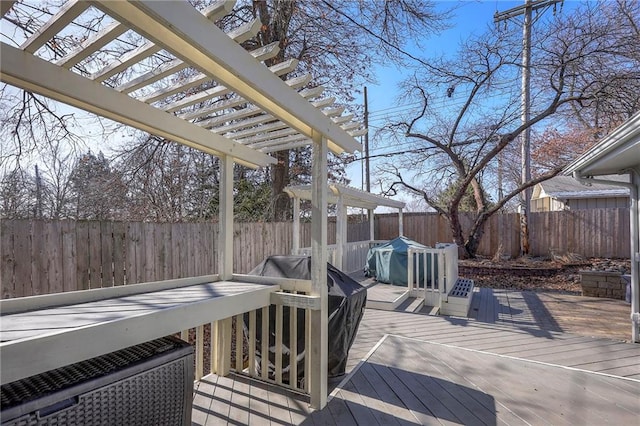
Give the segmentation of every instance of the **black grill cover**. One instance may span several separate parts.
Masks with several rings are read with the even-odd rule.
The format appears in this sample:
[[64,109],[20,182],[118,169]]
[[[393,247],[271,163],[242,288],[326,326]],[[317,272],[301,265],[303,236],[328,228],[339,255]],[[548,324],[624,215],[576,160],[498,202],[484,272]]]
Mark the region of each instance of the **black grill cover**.
[[[367,289],[350,277],[330,264],[327,264],[328,274],[327,280],[328,286],[328,371],[329,377],[344,375],[345,371],[349,350],[355,338],[359,324],[363,315],[366,302]],[[311,276],[311,258],[307,256],[270,256],[250,272],[251,275],[300,279],[310,280]],[[289,307],[284,306],[283,311],[283,380],[289,383],[289,350],[290,344]],[[303,376],[304,370],[304,328],[305,314],[303,309],[298,309],[297,315],[298,383]],[[275,306],[271,305],[269,315],[269,374],[273,379],[275,356]],[[259,310],[257,314],[256,335],[257,341],[256,348],[257,367],[260,371],[261,347],[261,314]],[[244,315],[245,326],[248,326],[248,314]]]

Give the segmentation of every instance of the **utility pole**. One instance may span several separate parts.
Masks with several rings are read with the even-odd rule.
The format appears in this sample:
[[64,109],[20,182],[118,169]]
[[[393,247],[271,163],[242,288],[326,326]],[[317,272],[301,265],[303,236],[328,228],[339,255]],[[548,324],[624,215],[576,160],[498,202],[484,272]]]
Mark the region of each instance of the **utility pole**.
[[[495,24],[520,15],[524,15],[523,28],[522,78],[521,89],[521,123],[526,125],[530,120],[530,77],[531,43],[532,11],[553,5],[555,10],[555,5],[564,0],[524,0],[524,5],[501,12],[496,12],[494,19]],[[529,235],[529,221],[531,188],[528,188],[520,194],[520,255],[528,255],[530,250]],[[531,157],[530,140],[531,130],[528,126],[521,135],[521,183],[525,184],[531,180]]]
[[364,90],[364,126],[367,131],[364,136],[364,144],[365,166],[365,173],[366,191],[370,193],[370,166],[369,149],[369,145],[368,118],[369,120],[368,103],[367,88],[365,85]]

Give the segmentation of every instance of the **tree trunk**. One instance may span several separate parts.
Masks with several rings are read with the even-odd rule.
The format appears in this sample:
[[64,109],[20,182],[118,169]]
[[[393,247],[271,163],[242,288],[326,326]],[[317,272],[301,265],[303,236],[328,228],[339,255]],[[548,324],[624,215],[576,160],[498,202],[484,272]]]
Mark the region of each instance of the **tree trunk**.
[[291,216],[291,203],[288,195],[283,192],[284,188],[289,184],[290,180],[289,169],[290,169],[289,158],[289,151],[280,151],[275,154],[277,160],[276,164],[272,166],[272,176],[271,185],[272,195],[274,198],[274,205],[272,219],[275,221],[287,221]]

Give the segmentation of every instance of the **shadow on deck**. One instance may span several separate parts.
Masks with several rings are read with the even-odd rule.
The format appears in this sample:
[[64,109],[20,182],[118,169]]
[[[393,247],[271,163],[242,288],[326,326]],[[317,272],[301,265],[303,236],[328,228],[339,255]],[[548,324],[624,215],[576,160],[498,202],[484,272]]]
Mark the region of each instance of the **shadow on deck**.
[[455,423],[460,424],[601,424],[608,421],[617,424],[634,424],[640,415],[640,345],[620,341],[627,337],[629,306],[623,302],[551,293],[522,292],[477,287],[468,317],[441,317],[402,311],[386,311],[367,308],[349,355],[346,376],[329,380],[332,395],[326,408],[316,412],[308,407],[308,397],[233,375],[226,377],[208,376],[198,384],[194,399],[193,424],[304,424],[329,424],[350,425]]

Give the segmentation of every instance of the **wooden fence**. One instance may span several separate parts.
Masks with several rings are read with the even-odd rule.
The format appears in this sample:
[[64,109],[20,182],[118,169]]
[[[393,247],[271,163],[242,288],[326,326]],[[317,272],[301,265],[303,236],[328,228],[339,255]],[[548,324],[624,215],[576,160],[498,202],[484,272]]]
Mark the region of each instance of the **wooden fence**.
[[[82,221],[65,221],[3,220],[0,224],[0,285],[3,298],[25,296],[128,284],[217,273],[217,249],[218,225],[214,223],[183,223],[171,224]],[[589,210],[536,213],[530,214],[532,255],[545,256],[552,250],[557,253],[577,253],[587,257],[629,258],[630,237],[628,209],[597,209]],[[234,272],[246,273],[270,255],[292,253],[292,223],[236,223],[234,230]],[[501,245],[503,253],[516,257],[519,250],[518,214],[507,214],[490,217],[478,254],[492,256]],[[451,233],[445,220],[436,214],[410,213],[404,215],[404,235],[430,247],[439,242],[452,242]],[[378,215],[376,222],[376,239],[389,239],[398,236],[397,215]],[[348,224],[348,241],[368,240],[369,232],[368,222]],[[301,225],[301,246],[310,246],[310,223]],[[329,244],[335,243],[335,221],[329,221]],[[469,224],[469,217],[463,223]]]
[[[218,223],[134,223],[87,221],[73,221],[1,220],[0,225],[0,285],[3,298],[16,297],[121,285],[218,273],[217,253]],[[247,273],[268,256],[288,254],[292,251],[292,223],[236,223],[234,229],[234,272]],[[348,241],[368,239],[369,223],[355,223],[348,226]],[[310,246],[310,223],[301,225],[301,244]],[[335,243],[335,222],[329,222],[329,243]]]
[[[530,232],[531,254],[535,256],[549,256],[552,251],[559,254],[574,253],[589,257],[630,258],[630,247],[629,208],[616,208],[534,213],[530,213]],[[484,235],[477,254],[492,257],[500,248],[505,255],[515,257],[519,256],[520,244],[519,213],[494,215],[490,217],[485,227]],[[423,244],[432,246],[438,242],[452,242],[452,234],[445,218],[434,213],[407,213],[403,218],[405,236]],[[397,214],[380,215],[376,221],[376,238],[381,239],[394,238],[398,233]],[[467,230],[471,223],[470,215],[462,218],[463,227]]]

